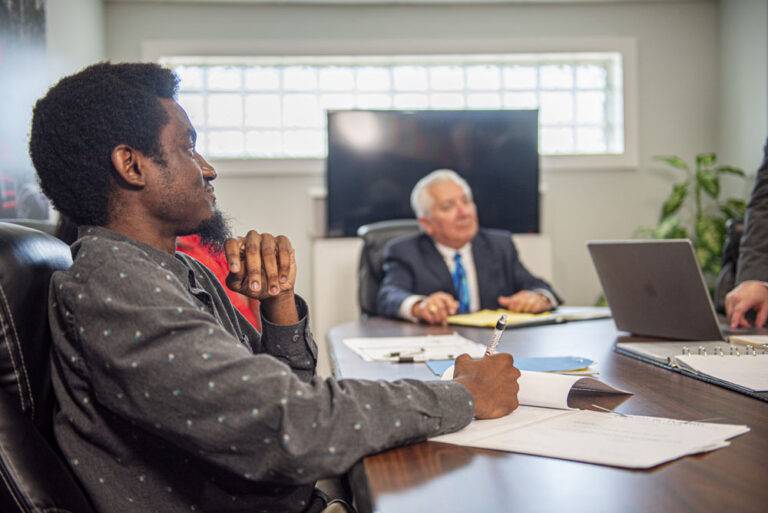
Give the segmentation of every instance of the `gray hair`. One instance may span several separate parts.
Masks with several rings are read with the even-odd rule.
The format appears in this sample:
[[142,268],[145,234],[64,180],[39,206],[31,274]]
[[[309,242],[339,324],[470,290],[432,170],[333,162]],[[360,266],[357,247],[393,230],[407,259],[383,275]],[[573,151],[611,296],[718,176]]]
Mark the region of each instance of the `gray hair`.
[[433,198],[428,192],[429,187],[437,182],[452,181],[462,188],[470,200],[472,199],[472,192],[468,184],[459,174],[452,170],[448,169],[438,169],[428,174],[417,182],[412,191],[410,199],[412,209],[415,213],[417,218],[428,217],[433,202]]

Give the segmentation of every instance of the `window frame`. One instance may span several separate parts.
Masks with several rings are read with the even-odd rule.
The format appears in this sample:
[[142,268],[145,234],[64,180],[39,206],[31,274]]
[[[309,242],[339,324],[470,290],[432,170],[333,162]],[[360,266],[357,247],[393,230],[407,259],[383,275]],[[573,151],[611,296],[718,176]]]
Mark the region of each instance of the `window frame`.
[[[468,40],[424,39],[354,39],[279,41],[271,39],[235,40],[147,40],[142,43],[142,57],[144,61],[157,62],[164,57],[198,56],[203,57],[299,57],[308,55],[325,56],[452,55],[535,53],[572,53],[611,52],[620,53],[622,60],[623,114],[624,126],[624,154],[541,155],[541,171],[578,170],[636,169],[638,165],[637,41],[633,38],[617,38],[479,39]],[[325,159],[299,158],[219,158],[211,160],[225,176],[322,176],[325,171]]]

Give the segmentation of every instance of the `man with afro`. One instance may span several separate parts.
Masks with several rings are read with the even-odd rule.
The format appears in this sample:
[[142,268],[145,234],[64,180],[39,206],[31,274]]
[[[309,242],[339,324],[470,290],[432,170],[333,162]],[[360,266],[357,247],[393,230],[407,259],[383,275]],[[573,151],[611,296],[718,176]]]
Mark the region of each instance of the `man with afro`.
[[[504,416],[517,406],[517,372],[509,354],[473,360],[465,354],[457,360],[453,382],[333,380],[316,377],[317,349],[310,332],[307,305],[294,291],[296,268],[294,250],[286,237],[251,231],[244,237],[230,237],[214,195],[215,170],[195,149],[196,134],[185,112],[174,99],[178,80],[172,72],[157,65],[98,63],[60,81],[34,107],[29,150],[43,190],[58,210],[79,225],[79,238],[72,246],[74,263],[68,271],[53,274],[48,310],[52,333],[52,380],[60,408],[54,420],[56,438],[63,453],[98,512],[317,512],[326,507],[326,498],[313,487],[316,480],[341,474],[364,455],[462,428],[472,419]],[[214,275],[194,259],[174,251],[176,236],[199,233],[204,241],[224,248],[229,268],[226,287],[261,301],[261,332],[257,331],[234,309]]]

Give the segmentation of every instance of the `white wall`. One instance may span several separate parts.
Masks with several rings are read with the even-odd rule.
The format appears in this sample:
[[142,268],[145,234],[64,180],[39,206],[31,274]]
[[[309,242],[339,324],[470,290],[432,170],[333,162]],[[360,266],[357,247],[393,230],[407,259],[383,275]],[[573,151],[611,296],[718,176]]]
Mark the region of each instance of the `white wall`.
[[731,189],[742,192],[746,189],[751,190],[754,174],[762,159],[762,149],[768,135],[768,0],[721,0],[719,11],[720,51],[720,128],[719,155],[723,161],[743,168],[750,176],[750,180],[737,186],[732,183]]
[[[48,88],[65,76],[73,73],[88,65],[105,59],[104,16],[104,7],[103,0],[48,0],[46,4],[46,54],[47,66],[45,83],[34,96],[42,96]],[[55,221],[58,217],[58,212],[50,207],[51,219]]]
[[88,65],[104,59],[105,52],[104,29],[104,6],[102,0],[48,0],[46,4],[46,28],[48,63],[48,72],[51,83]]
[[[636,37],[638,51],[639,169],[613,170],[543,171],[547,192],[543,206],[543,230],[551,237],[554,251],[555,285],[570,304],[591,304],[600,288],[583,244],[589,239],[627,237],[640,225],[653,223],[669,186],[670,175],[653,169],[652,155],[674,153],[690,159],[695,153],[714,149],[717,141],[718,63],[718,29],[717,4],[710,0],[688,2],[556,5],[391,6],[319,6],[159,4],[106,2],[106,56],[113,61],[142,59],[142,43],[152,40],[238,40],[259,39],[295,47],[308,39],[330,41],[344,39],[376,40],[391,41],[435,39],[465,42],[468,46],[477,39]],[[322,176],[262,177],[227,177],[227,165],[219,162],[218,196],[222,205],[235,215],[240,229],[250,226],[283,232],[292,237],[300,252],[299,290],[309,291],[307,229],[313,221],[303,191],[322,182]],[[311,54],[313,49],[308,45],[303,53]]]

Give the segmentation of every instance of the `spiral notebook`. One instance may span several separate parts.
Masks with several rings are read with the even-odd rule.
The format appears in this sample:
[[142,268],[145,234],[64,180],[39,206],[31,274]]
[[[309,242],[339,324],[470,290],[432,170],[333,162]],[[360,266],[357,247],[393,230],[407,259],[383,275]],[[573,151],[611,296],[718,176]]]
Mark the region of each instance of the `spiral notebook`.
[[768,350],[764,348],[737,346],[720,341],[702,342],[681,342],[633,340],[629,342],[618,342],[615,348],[617,352],[650,363],[763,400],[768,402]]

